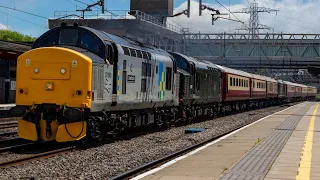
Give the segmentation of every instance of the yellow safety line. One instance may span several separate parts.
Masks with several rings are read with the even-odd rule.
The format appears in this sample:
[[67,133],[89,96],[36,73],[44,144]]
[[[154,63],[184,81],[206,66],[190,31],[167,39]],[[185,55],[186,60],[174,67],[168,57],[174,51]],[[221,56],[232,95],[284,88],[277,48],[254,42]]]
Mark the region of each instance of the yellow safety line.
[[310,178],[311,168],[312,154],[313,136],[315,120],[319,104],[317,104],[313,112],[308,128],[305,139],[305,143],[303,148],[302,151],[300,162],[296,178],[298,180],[298,179],[309,180]]

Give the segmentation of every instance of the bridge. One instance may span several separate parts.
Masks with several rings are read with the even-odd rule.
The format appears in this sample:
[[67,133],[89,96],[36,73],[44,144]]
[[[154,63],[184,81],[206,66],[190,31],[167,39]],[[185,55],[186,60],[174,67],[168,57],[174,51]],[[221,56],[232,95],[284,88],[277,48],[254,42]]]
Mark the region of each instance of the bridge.
[[320,34],[260,34],[259,39],[252,39],[250,34],[228,34],[225,33],[221,34],[160,34],[143,34],[136,38],[146,43],[151,44],[169,51],[177,51],[183,53],[219,64],[236,68],[262,68],[285,69],[305,69],[309,66],[320,66]]

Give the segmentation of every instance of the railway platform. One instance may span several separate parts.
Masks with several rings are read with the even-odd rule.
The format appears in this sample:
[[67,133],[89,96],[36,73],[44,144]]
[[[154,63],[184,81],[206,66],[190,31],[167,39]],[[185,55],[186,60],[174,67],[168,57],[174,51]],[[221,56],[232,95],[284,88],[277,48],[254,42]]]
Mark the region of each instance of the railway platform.
[[250,180],[263,179],[268,180],[291,179],[320,179],[320,108],[318,102],[304,102],[259,120],[219,139],[182,156],[172,160],[158,167],[133,178],[133,179],[154,180],[190,180],[210,180],[214,179],[229,180],[237,180],[246,179]]

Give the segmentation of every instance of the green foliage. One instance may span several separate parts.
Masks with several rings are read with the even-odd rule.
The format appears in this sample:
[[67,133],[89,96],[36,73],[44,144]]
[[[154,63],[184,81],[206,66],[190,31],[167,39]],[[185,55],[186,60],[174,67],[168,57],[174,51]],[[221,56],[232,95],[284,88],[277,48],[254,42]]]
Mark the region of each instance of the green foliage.
[[32,42],[36,40],[37,39],[30,36],[21,34],[21,33],[9,30],[0,30],[0,40],[15,42]]
[[259,137],[257,141],[255,144],[259,144],[261,141]]

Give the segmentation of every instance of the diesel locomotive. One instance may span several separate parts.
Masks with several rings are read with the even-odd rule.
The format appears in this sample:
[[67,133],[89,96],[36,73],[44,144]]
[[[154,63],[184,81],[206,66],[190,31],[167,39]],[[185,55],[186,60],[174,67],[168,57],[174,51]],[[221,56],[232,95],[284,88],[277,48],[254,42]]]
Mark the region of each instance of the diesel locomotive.
[[82,140],[88,138],[101,140],[107,135],[115,136],[124,130],[144,126],[154,126],[167,127],[175,123],[189,121],[198,116],[214,117],[219,113],[285,102],[315,99],[318,90],[314,87],[288,82],[225,67],[175,52],[167,52],[156,47],[139,42],[126,37],[121,37],[91,28],[82,26],[61,24],[61,27],[54,28],[46,32],[35,41],[31,50],[21,55],[18,59],[17,65],[16,96],[16,107],[11,109],[11,114],[18,117],[18,137],[33,141],[37,140],[64,142]]

